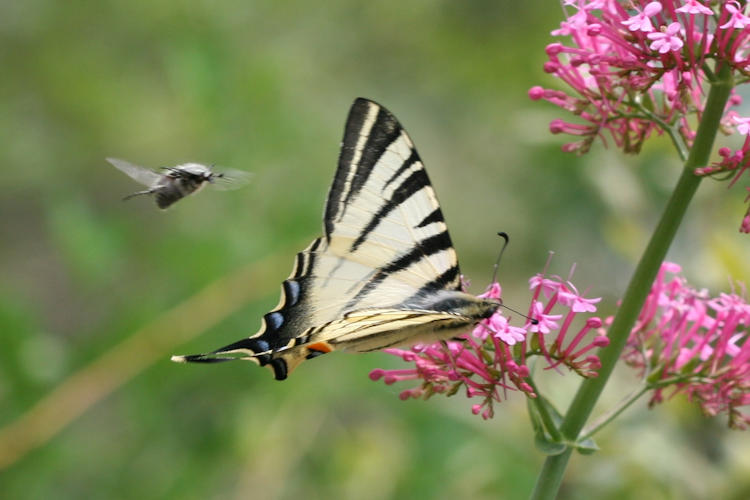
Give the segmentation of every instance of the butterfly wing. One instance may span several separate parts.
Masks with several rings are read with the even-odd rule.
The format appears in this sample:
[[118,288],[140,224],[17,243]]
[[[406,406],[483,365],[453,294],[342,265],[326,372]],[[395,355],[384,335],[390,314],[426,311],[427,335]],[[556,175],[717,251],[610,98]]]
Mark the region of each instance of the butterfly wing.
[[349,305],[367,307],[369,303],[382,305],[382,297],[378,297],[377,290],[388,290],[392,286],[409,285],[415,288],[446,288],[459,289],[459,272],[457,260],[437,199],[421,160],[409,136],[390,112],[372,101],[358,98],[352,106],[346,126],[337,172],[330,190],[324,215],[324,231],[329,254],[339,267],[350,261],[375,271],[358,289]]
[[277,380],[285,378],[301,361],[335,349],[361,352],[418,340],[429,330],[453,328],[457,319],[464,327],[475,320],[450,312],[472,306],[477,300],[461,292],[458,262],[437,199],[420,158],[410,138],[393,115],[375,102],[360,98],[351,107],[347,121],[337,169],[324,212],[324,234],[296,256],[293,272],[283,283],[279,305],[265,315],[258,333],[205,355],[172,357],[176,361],[212,362],[233,359],[249,359],[273,368]]
[[159,174],[149,169],[139,166],[133,164],[124,160],[115,158],[106,158],[106,161],[136,181],[147,186],[152,187],[159,182],[162,176]]

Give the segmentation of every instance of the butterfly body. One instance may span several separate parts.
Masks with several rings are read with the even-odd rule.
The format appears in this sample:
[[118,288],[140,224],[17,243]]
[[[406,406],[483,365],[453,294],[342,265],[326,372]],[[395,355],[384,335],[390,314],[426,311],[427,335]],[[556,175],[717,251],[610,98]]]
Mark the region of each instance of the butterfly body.
[[437,199],[412,141],[392,114],[374,102],[360,98],[352,105],[345,129],[338,166],[324,212],[324,234],[296,256],[293,272],[283,283],[279,304],[263,317],[260,330],[254,335],[207,354],[172,357],[177,362],[215,362],[244,358],[271,368],[276,379],[283,379],[303,361],[331,351],[365,352],[451,338],[466,331],[480,320],[489,317],[500,305],[498,300],[477,298],[461,291],[458,262]]

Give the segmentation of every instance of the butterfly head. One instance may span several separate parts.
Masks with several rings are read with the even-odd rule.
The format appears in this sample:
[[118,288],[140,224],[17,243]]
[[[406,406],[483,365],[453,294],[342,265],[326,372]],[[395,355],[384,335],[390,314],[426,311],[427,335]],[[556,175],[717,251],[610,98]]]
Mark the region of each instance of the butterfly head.
[[489,298],[481,298],[466,307],[466,315],[473,318],[484,319],[491,317],[503,304],[501,299]]

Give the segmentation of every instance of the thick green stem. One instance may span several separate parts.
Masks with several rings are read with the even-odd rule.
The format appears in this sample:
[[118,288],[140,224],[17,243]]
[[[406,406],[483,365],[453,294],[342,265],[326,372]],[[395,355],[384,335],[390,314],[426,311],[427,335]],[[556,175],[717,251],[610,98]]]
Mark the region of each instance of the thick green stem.
[[[610,345],[600,351],[601,368],[598,377],[583,381],[563,421],[560,429],[564,439],[570,442],[576,441],[618,360],[630,333],[668,249],[685,214],[688,206],[701,181],[693,172],[695,167],[707,165],[722,115],[732,87],[731,72],[729,66],[723,65],[717,71],[716,80],[712,82],[703,115],[693,144],[681,175],[658,224],[637,266],[609,332]],[[564,453],[548,457],[538,478],[531,499],[552,499],[556,497],[572,448],[569,447]]]

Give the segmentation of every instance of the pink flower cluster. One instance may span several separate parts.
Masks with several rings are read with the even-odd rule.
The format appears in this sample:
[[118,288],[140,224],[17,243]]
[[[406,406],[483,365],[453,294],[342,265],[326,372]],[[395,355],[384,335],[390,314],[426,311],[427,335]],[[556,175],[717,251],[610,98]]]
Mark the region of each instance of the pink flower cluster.
[[713,416],[724,412],[728,413],[730,427],[745,429],[750,421],[750,415],[741,412],[741,407],[750,404],[750,306],[744,296],[734,293],[710,297],[705,290],[696,290],[689,286],[684,278],[675,274],[680,272],[680,266],[666,261],[662,266],[628,341],[623,357],[626,362],[640,371],[653,391],[649,405],[663,402],[666,391],[670,391],[668,397],[681,392],[686,393],[689,399],[698,403],[707,415]]
[[[555,42],[547,46],[548,61],[544,66],[545,71],[562,80],[572,90],[567,92],[534,86],[528,93],[532,100],[544,99],[581,118],[578,124],[558,119],[549,124],[552,133],[566,133],[580,138],[563,146],[564,151],[586,153],[597,136],[606,143],[605,134],[609,134],[616,145],[626,152],[638,152],[649,136],[667,131],[689,148],[695,135],[694,118],[700,118],[704,108],[708,82],[719,65],[728,65],[739,75],[746,76],[750,62],[750,17],[745,15],[745,2],[729,1],[667,0],[564,0],[567,17],[551,35],[569,38],[569,42]],[[742,102],[738,95],[732,94],[727,108]]]
[[[414,365],[410,368],[391,370],[376,369],[369,374],[372,380],[384,379],[386,385],[401,381],[418,381],[420,385],[400,392],[401,399],[429,397],[436,393],[453,395],[463,387],[467,397],[480,399],[472,408],[472,412],[488,419],[494,415],[493,403],[502,401],[509,391],[518,390],[530,397],[537,397],[529,378],[531,373],[527,363],[529,357],[536,356],[546,361],[546,370],[565,366],[584,377],[595,377],[601,365],[598,357],[590,352],[593,348],[609,345],[609,338],[597,333],[603,322],[597,317],[590,317],[589,313],[595,312],[600,298],[588,299],[579,294],[572,284],[557,277],[539,274],[531,278],[530,283],[533,293],[528,316],[536,321],[528,321],[521,327],[511,325],[510,319],[499,310],[459,339],[427,345],[416,345],[409,350],[389,349],[384,350]],[[493,283],[481,297],[501,298],[501,288],[498,283]],[[574,321],[582,314],[586,319]]]

